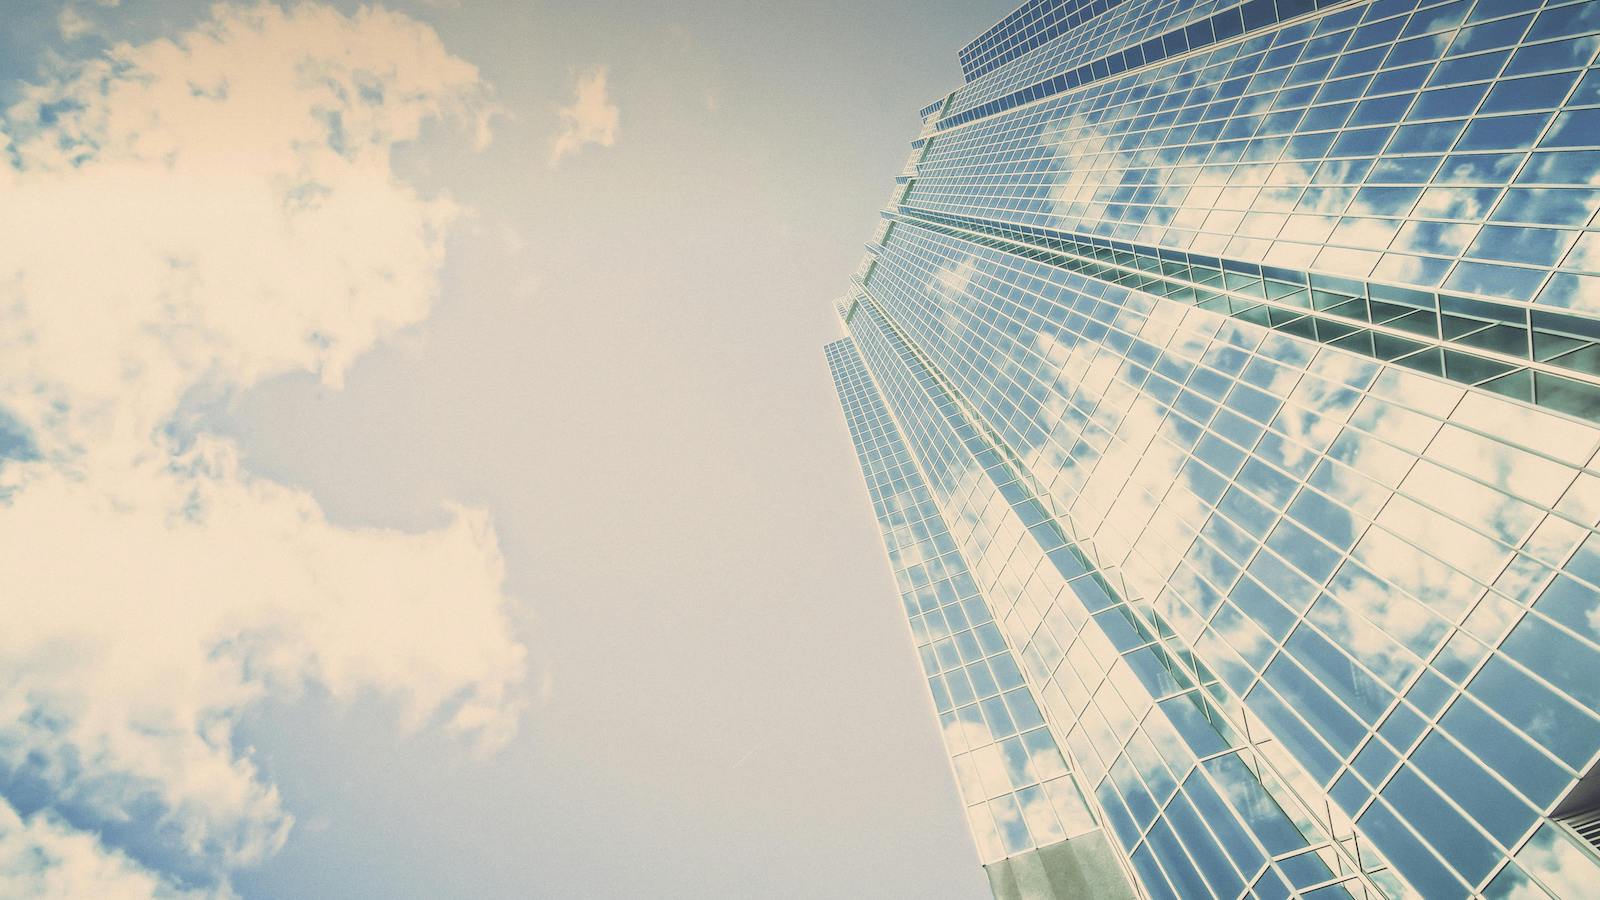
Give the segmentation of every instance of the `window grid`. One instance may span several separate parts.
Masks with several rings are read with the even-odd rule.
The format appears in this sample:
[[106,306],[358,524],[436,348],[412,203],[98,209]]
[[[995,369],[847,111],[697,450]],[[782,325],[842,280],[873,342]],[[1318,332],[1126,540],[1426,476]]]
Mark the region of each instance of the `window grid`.
[[[1026,733],[1057,748],[1087,820],[1104,828],[1124,867],[1150,896],[1569,895],[1600,869],[1550,815],[1600,756],[1600,531],[1600,240],[1600,3],[1566,0],[1375,0],[1369,3],[1152,1],[1094,4],[1034,0],[962,51],[969,84],[923,111],[925,122],[848,297],[837,306],[850,338],[829,350],[854,368],[838,385],[849,418],[869,415],[862,391],[872,391],[876,424],[852,430],[923,667],[986,863],[1064,837],[1022,808],[1041,773],[996,778]],[[1032,704],[1040,724],[1016,724],[1008,690]],[[1116,72],[1110,58],[1162,60]],[[1088,63],[1087,76],[1064,88],[1061,75]]]
[[[1014,553],[1025,550],[1024,529],[1014,521],[1008,522],[1005,511],[1009,507],[994,491],[992,483],[983,480],[980,469],[975,472],[970,465],[963,471],[955,467],[960,457],[957,441],[947,437],[944,441],[945,453],[929,454],[936,461],[930,470],[930,478],[936,493],[941,493],[939,485],[946,491],[958,492],[969,498],[965,514],[948,513],[953,521],[965,520],[974,526],[972,535],[963,546],[986,593],[997,604],[996,613],[1003,615],[1019,608],[1014,601],[1008,602],[1016,590],[1015,586],[1005,586],[1001,568]],[[1137,839],[1138,827],[1132,825],[1126,813],[1118,813],[1130,791],[1146,805],[1151,801],[1143,799],[1152,793],[1137,775],[1121,784],[1103,777],[1109,766],[1099,765],[1094,777],[1102,783],[1097,792],[1102,808],[1108,810],[1113,826],[1123,822],[1123,835],[1130,847]],[[876,363],[872,365],[880,384],[885,384],[886,396],[912,440],[913,446],[923,446],[925,442],[915,439],[913,421],[937,421],[938,415],[928,411],[926,396],[907,390],[898,390],[891,375]],[[869,361],[888,351],[879,349],[873,332],[862,333],[859,314],[853,321],[852,332]],[[1034,572],[1036,577],[1049,577],[1059,582],[1061,576],[1041,560]],[[921,404],[925,413],[919,418],[906,414],[901,404]],[[1123,693],[1107,694],[1104,702],[1123,704]],[[1301,819],[1298,826],[1314,831],[1316,826],[1308,819]],[[1088,583],[1088,575],[1067,582],[1067,588],[1080,583]],[[1105,587],[1089,587],[1090,592],[1106,597]],[[870,318],[875,322],[883,322],[869,302],[867,308],[874,311]],[[1103,690],[1116,692],[1109,681],[1102,684]],[[993,535],[983,528],[983,523],[994,524]],[[1013,644],[1022,641],[1027,637],[1013,634]],[[1135,741],[1143,740],[1146,747],[1150,746],[1149,739],[1135,737]],[[1175,778],[1169,773],[1165,781],[1176,784]],[[1124,751],[1115,749],[1108,751],[1113,757]],[[971,511],[977,503],[981,512]],[[1015,626],[1007,622],[1014,632]]]

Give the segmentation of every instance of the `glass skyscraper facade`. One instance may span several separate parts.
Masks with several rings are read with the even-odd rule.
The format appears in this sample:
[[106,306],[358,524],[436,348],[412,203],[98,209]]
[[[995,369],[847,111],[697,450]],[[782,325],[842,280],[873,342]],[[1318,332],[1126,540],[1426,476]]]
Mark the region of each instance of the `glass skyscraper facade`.
[[1030,0],[959,52],[965,84],[929,106],[857,276],[837,305],[846,335],[826,351],[982,864],[997,897],[1600,898],[1600,160],[1600,0]]

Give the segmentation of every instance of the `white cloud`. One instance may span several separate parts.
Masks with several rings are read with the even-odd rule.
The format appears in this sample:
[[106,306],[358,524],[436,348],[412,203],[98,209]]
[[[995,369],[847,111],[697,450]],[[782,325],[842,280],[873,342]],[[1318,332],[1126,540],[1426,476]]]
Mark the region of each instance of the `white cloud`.
[[[249,703],[316,685],[338,699],[374,691],[393,699],[410,728],[434,722],[492,750],[515,732],[525,673],[524,651],[511,633],[496,537],[484,513],[458,508],[447,527],[420,534],[333,527],[309,495],[243,472],[230,442],[194,431],[178,414],[186,396],[232,393],[278,373],[313,371],[331,386],[370,347],[430,314],[445,236],[459,212],[447,198],[424,198],[393,174],[388,159],[395,144],[416,139],[425,119],[443,118],[485,140],[490,101],[474,67],[447,54],[432,30],[401,15],[368,7],[348,17],[322,6],[215,7],[209,20],[177,39],[114,47],[101,59],[65,67],[0,116],[0,279],[0,407],[29,432],[31,451],[0,466],[0,578],[9,599],[0,641],[0,792],[27,817],[0,803],[0,894],[11,878],[106,879],[117,888],[67,891],[72,896],[160,895],[163,875],[227,893],[228,873],[277,851],[293,819],[234,738],[233,726]],[[57,864],[16,849],[30,842],[59,850]]]
[[136,900],[140,898],[164,898],[196,900],[229,896],[224,890],[184,890],[128,859],[123,853],[105,851],[93,836],[71,828],[47,815],[35,816],[25,823],[6,802],[0,799],[0,896],[74,900],[91,897],[101,900]]
[[91,22],[71,7],[63,7],[57,17],[58,30],[65,40],[73,41],[94,29]]
[[572,104],[558,109],[561,129],[552,146],[549,163],[554,167],[565,157],[575,153],[588,144],[610,147],[614,144],[620,120],[619,108],[607,97],[607,67],[600,66],[578,79]]
[[966,293],[976,272],[974,257],[963,258],[955,267],[942,267],[936,270],[930,283],[931,288],[935,282],[946,290],[949,297],[958,298]]

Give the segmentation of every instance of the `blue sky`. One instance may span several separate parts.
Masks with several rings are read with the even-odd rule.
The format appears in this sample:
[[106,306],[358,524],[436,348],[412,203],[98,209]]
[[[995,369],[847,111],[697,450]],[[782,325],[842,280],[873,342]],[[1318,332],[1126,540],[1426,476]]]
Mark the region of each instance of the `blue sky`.
[[0,649],[0,776],[0,883],[12,892],[115,895],[415,897],[977,897],[985,894],[820,351],[838,332],[831,313],[907,152],[917,109],[957,84],[956,48],[1007,11],[1007,4],[453,3],[271,7],[148,0],[11,5],[0,38],[6,251],[0,251],[0,405],[27,429],[37,456],[0,465],[0,538],[26,550],[0,569],[24,610]]

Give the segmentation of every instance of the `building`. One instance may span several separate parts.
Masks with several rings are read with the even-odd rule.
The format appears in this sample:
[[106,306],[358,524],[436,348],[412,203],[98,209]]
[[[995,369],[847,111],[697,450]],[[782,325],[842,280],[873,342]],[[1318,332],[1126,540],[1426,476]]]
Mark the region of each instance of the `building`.
[[981,859],[997,897],[1600,897],[1600,887],[1600,331],[1600,3],[1593,0],[1031,0],[960,51],[966,83],[929,107],[861,268],[838,307],[847,336],[826,351]]

